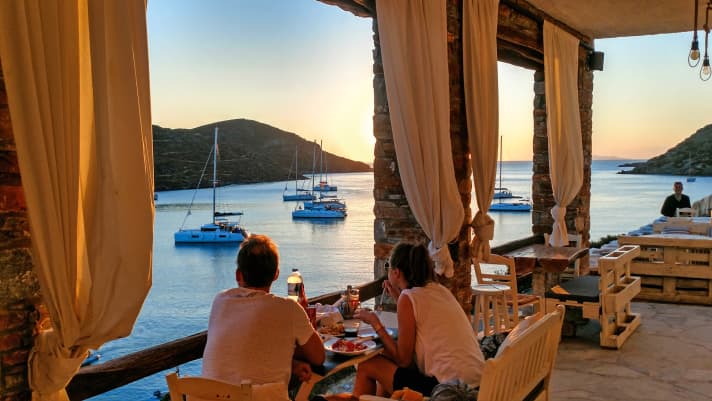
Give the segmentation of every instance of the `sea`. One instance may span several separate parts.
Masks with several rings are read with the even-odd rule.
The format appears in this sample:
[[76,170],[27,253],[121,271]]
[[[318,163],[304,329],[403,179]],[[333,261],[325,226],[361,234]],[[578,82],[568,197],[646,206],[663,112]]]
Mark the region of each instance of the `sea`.
[[[279,246],[281,275],[272,287],[273,293],[286,295],[286,277],[293,267],[299,269],[304,279],[307,297],[344,289],[347,284],[358,284],[373,280],[373,173],[329,174],[330,184],[339,186],[337,194],[348,203],[348,216],[342,221],[291,220],[291,212],[298,203],[281,201],[285,185],[288,191],[294,191],[294,182],[277,182],[226,186],[218,189],[218,204],[222,210],[243,211],[242,223],[250,232],[269,235]],[[133,352],[206,330],[211,301],[217,292],[235,286],[235,271],[236,245],[174,245],[173,234],[180,226],[196,227],[210,220],[212,209],[212,189],[157,192],[155,212],[153,267],[153,284],[130,336],[104,344],[100,349],[100,363]],[[693,202],[712,193],[712,177],[697,177],[695,182],[687,182],[685,176],[617,174],[623,169],[620,165],[634,160],[595,160],[592,165],[591,212],[591,239],[629,232],[658,218],[663,199],[671,193],[674,181],[683,181],[687,193]],[[95,401],[155,400],[167,391],[164,375],[172,370],[167,370],[90,399]],[[493,246],[531,235],[531,213],[498,212],[492,214],[496,224]],[[532,162],[503,162],[502,171],[502,186],[509,188],[516,195],[531,197]],[[196,375],[200,373],[200,359],[179,367],[181,374]],[[192,201],[191,214],[186,215]]]

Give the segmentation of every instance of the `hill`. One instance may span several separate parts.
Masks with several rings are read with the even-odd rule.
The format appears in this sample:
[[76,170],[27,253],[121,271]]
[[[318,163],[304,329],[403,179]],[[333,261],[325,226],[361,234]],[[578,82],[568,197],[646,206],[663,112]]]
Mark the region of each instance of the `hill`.
[[631,174],[660,174],[702,176],[712,176],[712,123],[700,129],[692,135],[663,154],[650,159],[646,162],[636,163],[633,169],[620,173]]
[[[219,128],[218,152],[219,160],[218,180],[220,185],[239,184],[286,180],[293,162],[295,147],[299,147],[299,169],[301,174],[311,173],[314,144],[292,133],[255,121],[243,119],[237,119],[212,123],[192,129],[171,129],[153,125],[153,135],[155,178],[155,187],[156,191],[195,188],[208,158],[213,142],[214,126]],[[323,157],[329,173],[352,172],[366,172],[372,170],[367,164],[324,152]],[[211,186],[209,168],[201,182],[201,186]],[[317,153],[317,172],[319,162]]]

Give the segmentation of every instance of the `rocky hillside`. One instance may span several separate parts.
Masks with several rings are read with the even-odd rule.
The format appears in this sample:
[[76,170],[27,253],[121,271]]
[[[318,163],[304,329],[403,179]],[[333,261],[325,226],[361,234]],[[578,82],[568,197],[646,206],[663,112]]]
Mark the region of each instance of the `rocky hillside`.
[[645,162],[635,164],[636,167],[628,171],[620,173],[635,174],[662,174],[679,175],[702,176],[712,176],[712,123],[700,129],[695,133],[663,154],[655,157]]
[[[219,185],[237,184],[285,180],[290,172],[295,152],[295,147],[299,147],[299,169],[301,174],[311,173],[314,144],[294,134],[256,121],[239,119],[213,123],[192,129],[170,129],[153,125],[154,164],[155,168],[155,187],[157,191],[165,190],[195,188],[208,158],[213,144],[213,134],[215,125],[219,128],[218,151],[218,175]],[[350,172],[366,172],[372,170],[367,164],[324,152],[324,161],[329,173]],[[200,186],[211,186],[212,162],[210,162]],[[319,161],[317,151],[317,171]]]

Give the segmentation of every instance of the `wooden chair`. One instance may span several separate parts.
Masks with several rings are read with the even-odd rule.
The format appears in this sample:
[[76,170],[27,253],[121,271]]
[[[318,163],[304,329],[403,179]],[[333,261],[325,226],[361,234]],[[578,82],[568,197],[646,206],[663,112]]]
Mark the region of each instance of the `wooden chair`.
[[178,377],[177,373],[173,372],[166,376],[171,401],[183,401],[184,395],[198,398],[208,401],[226,400],[233,401],[252,401],[252,385],[248,382],[237,385],[217,380],[210,379],[203,377]]
[[528,400],[543,401],[549,399],[549,384],[558,348],[564,316],[564,306],[558,306],[553,312],[546,315],[534,323],[507,345],[495,358],[488,359],[485,363],[479,390],[478,401],[517,401]]
[[[568,280],[572,278],[579,277],[581,274],[581,270],[580,266],[581,260],[579,257],[572,265],[561,273],[560,274],[560,279],[564,280]],[[578,248],[580,248],[582,244],[582,234],[574,234],[568,233],[568,246]],[[546,246],[550,246],[549,239],[551,234],[545,233],[544,236]]]
[[546,312],[554,311],[559,305],[582,308],[582,314],[584,318],[599,320],[601,326],[600,341],[601,347],[620,348],[625,341],[640,324],[640,314],[632,313],[631,308],[631,301],[641,290],[641,278],[631,276],[630,270],[632,261],[640,254],[640,246],[626,245],[600,258],[598,263],[600,276],[582,276],[555,287],[546,293]]
[[519,321],[520,308],[528,306],[532,306],[535,313],[544,312],[544,307],[543,300],[539,297],[535,295],[523,294],[518,293],[516,272],[514,259],[499,255],[491,254],[487,260],[481,262],[475,258],[472,260],[475,273],[478,284],[504,284],[510,288],[505,297],[509,313],[509,327],[513,327],[517,325]]

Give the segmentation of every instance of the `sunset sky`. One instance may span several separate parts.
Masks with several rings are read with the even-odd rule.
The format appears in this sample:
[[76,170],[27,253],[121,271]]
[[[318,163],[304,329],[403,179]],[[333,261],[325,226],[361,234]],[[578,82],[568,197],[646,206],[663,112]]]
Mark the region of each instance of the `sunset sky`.
[[[153,124],[172,128],[190,128],[217,121],[236,118],[253,119],[299,135],[309,140],[322,140],[327,151],[370,163],[373,157],[372,27],[370,19],[361,18],[314,0],[150,0],[148,4],[148,20]],[[712,80],[703,83],[698,77],[699,69],[688,68],[686,59],[692,33],[596,40],[595,48],[605,53],[605,69],[594,74],[593,155],[645,159],[664,152],[712,121]],[[531,160],[533,71],[500,63],[500,134],[504,136],[504,160]]]

